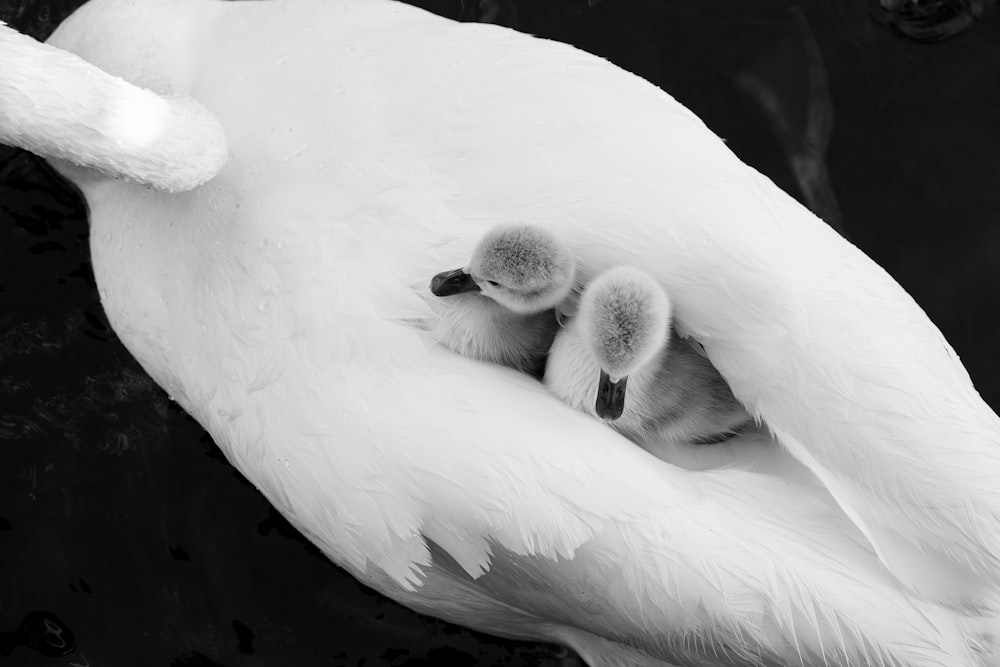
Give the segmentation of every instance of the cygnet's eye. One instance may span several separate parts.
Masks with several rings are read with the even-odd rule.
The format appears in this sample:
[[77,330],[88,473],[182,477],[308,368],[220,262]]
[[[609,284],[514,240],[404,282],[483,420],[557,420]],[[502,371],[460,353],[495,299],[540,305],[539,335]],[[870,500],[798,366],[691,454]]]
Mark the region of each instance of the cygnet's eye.
[[492,280],[487,280],[486,283],[493,287],[500,287],[500,283],[496,281]]

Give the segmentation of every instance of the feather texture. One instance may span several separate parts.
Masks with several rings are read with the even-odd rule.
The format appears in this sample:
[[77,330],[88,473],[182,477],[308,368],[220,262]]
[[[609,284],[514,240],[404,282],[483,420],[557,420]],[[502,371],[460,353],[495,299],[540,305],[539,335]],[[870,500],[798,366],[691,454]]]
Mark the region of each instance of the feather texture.
[[[417,610],[499,634],[566,642],[594,665],[885,665],[970,667],[994,663],[994,618],[973,618],[920,597],[915,590],[956,605],[985,607],[997,575],[997,423],[939,332],[892,279],[764,178],[743,165],[687,109],[639,78],[578,50],[489,26],[455,24],[401,4],[379,0],[220,3],[197,0],[92,0],[62,25],[50,41],[108,72],[158,93],[196,99],[224,126],[231,158],[216,178],[189,192],[169,194],[81,170],[63,170],[81,186],[90,208],[93,265],[105,310],[121,340],[155,380],[204,425],[232,463],[330,558],[368,584]],[[642,267],[669,290],[681,333],[694,335],[741,398],[830,489],[744,469],[692,473],[664,463],[555,399],[523,374],[461,357],[434,343],[431,297],[410,287],[461,258],[461,243],[511,219],[538,222],[566,237],[586,278],[619,263]],[[18,114],[13,122],[59,135],[66,121]],[[965,586],[937,585],[940,566]],[[0,85],[3,105],[22,103]],[[22,46],[2,41],[2,60]]]

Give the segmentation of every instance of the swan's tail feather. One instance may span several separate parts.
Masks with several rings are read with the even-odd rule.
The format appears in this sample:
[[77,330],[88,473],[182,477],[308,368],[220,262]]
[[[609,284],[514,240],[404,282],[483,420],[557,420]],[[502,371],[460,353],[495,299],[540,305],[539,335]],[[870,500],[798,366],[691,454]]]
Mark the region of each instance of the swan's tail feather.
[[221,125],[211,112],[190,98],[167,98],[108,74],[74,55],[21,34],[0,22],[0,141],[46,157],[64,160],[77,166],[94,169],[106,175],[172,192],[189,190],[213,178],[228,160],[227,142]]
[[[973,614],[995,613],[1000,607],[1000,511],[993,509],[995,492],[977,487],[976,478],[981,476],[969,470],[963,479],[956,475],[964,470],[956,454],[938,462],[901,454],[886,460],[883,452],[873,449],[864,461],[843,462],[850,457],[859,458],[859,453],[846,447],[834,457],[824,450],[822,459],[789,433],[776,429],[779,440],[817,475],[873,546],[883,564],[906,586],[923,597]],[[892,465],[896,467],[879,475],[871,474]],[[989,462],[984,462],[980,470],[990,470]],[[848,469],[860,470],[854,475],[845,474]]]
[[[823,492],[801,489],[796,506],[780,507],[779,494],[768,488],[767,478],[739,473],[741,491],[734,491],[728,473],[705,473],[706,479],[719,478],[707,496],[722,501],[687,508],[684,518],[670,528],[678,551],[670,558],[656,560],[654,568],[663,568],[663,562],[674,562],[673,568],[658,572],[678,590],[673,599],[700,599],[701,606],[691,606],[672,617],[667,609],[664,616],[674,620],[670,633],[675,639],[706,632],[705,643],[732,651],[734,660],[722,664],[889,665],[979,665],[981,633],[971,631],[983,621],[970,620],[969,628],[954,612],[908,595],[887,578],[867,546],[843,517],[825,503]],[[743,525],[728,519],[725,536],[701,533],[696,526],[724,525],[698,513],[735,510],[745,517],[750,506],[759,509]],[[625,577],[639,590],[655,590],[641,581],[656,573],[625,570]],[[710,593],[718,591],[725,603],[716,605]],[[755,521],[766,514],[768,506],[774,509],[771,520]]]
[[[1000,607],[1000,420],[978,394],[956,354],[928,317],[891,276],[770,183],[754,175],[761,194],[761,219],[774,219],[775,243],[750,245],[739,227],[728,226],[718,242],[731,244],[742,261],[711,296],[699,289],[697,302],[675,288],[674,297],[692,335],[699,337],[712,361],[751,414],[763,419],[795,457],[820,478],[879,553],[884,566],[916,593],[973,614]],[[724,318],[709,309],[725,303]]]

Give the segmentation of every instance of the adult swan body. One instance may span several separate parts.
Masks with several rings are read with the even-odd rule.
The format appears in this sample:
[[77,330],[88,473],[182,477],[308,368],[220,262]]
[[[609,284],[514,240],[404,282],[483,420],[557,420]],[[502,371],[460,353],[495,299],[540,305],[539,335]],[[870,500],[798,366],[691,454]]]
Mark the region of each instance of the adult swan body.
[[[203,424],[232,462],[305,534],[357,578],[415,609],[491,632],[568,643],[594,665],[806,664],[991,665],[1000,532],[998,424],[937,329],[883,271],[765,179],[736,159],[691,113],[650,84],[575,49],[488,26],[457,24],[398,3],[380,0],[235,2],[200,0],[94,0],[68,19],[50,41],[103,70],[163,96],[155,98],[60,53],[0,69],[0,139],[47,154],[82,188],[90,209],[93,266],[104,306],[117,334],[155,380]],[[426,327],[438,307],[423,293],[430,275],[464,257],[487,228],[515,220],[548,226],[570,242],[586,276],[622,262],[642,267],[669,290],[681,333],[697,337],[738,396],[825,485],[740,470],[688,473],[658,461],[595,421],[566,408],[527,377],[456,356],[433,343]],[[0,35],[0,60],[6,62],[40,47],[6,30]]]

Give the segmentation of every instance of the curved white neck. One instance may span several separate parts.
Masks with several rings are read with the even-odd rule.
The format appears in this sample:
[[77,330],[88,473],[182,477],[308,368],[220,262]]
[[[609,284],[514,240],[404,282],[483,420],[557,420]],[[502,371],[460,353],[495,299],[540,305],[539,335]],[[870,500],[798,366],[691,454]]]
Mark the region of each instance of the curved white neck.
[[0,142],[26,149],[44,157],[59,158],[79,166],[92,168],[110,176],[172,192],[188,190],[205,182],[219,172],[229,156],[224,131],[212,113],[190,98],[167,98],[112,76],[74,55],[23,35],[0,23]]

